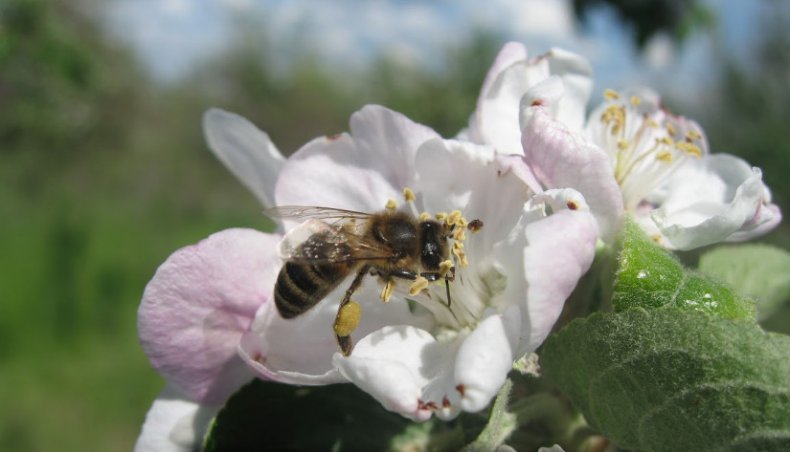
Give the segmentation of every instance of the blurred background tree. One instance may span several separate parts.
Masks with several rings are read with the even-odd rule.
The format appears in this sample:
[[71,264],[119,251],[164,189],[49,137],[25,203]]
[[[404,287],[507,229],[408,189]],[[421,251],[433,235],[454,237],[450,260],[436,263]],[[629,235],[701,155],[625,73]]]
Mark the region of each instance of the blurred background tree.
[[[150,368],[136,339],[136,310],[143,288],[157,267],[171,252],[226,227],[269,228],[256,202],[206,150],[200,127],[202,111],[213,105],[242,114],[266,130],[284,153],[291,153],[313,136],[346,130],[350,114],[366,103],[381,103],[451,136],[466,125],[484,75],[505,36],[483,29],[442,48],[440,60],[429,66],[415,65],[387,55],[377,56],[370,65],[337,71],[312,50],[312,42],[293,35],[289,50],[295,57],[284,66],[266,33],[267,25],[253,18],[237,18],[233,37],[220,53],[210,55],[173,83],[156,79],[128,45],[109,32],[104,12],[110,3],[88,0],[4,0],[0,5],[0,350],[0,451],[98,450],[129,450],[137,435],[145,413],[163,382]],[[790,201],[788,109],[790,63],[787,6],[773,2],[753,62],[732,60],[723,48],[719,55],[721,77],[700,98],[716,100],[701,106],[692,99],[669,99],[676,111],[692,111],[707,130],[714,151],[738,153],[762,168],[781,206]],[[634,43],[641,46],[658,31],[682,37],[691,32],[718,33],[713,16],[701,2],[672,0],[637,2],[658,9],[632,10],[634,2],[606,2],[633,31]],[[576,0],[573,4],[582,18],[602,2]],[[767,238],[788,247],[790,234],[783,228]]]

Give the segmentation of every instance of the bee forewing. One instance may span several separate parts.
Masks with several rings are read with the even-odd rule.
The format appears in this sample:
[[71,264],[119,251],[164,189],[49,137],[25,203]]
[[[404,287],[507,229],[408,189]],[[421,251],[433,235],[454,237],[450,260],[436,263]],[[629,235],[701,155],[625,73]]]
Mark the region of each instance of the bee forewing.
[[301,245],[317,233],[328,233],[337,229],[321,221],[312,219],[304,222],[288,231],[278,245],[277,251],[279,256],[284,259],[288,259],[301,257]]

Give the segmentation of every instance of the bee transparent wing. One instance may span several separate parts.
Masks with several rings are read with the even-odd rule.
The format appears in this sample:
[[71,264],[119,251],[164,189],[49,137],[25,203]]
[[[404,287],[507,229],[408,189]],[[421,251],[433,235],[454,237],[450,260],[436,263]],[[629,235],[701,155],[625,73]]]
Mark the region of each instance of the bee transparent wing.
[[365,239],[354,232],[352,228],[334,225],[318,220],[310,219],[289,231],[280,242],[277,250],[280,257],[288,261],[307,263],[336,263],[389,258],[393,256],[393,252],[389,249]]
[[309,206],[295,206],[278,206],[264,210],[264,214],[272,218],[304,219],[327,220],[361,220],[369,218],[371,214],[367,213],[329,207]]

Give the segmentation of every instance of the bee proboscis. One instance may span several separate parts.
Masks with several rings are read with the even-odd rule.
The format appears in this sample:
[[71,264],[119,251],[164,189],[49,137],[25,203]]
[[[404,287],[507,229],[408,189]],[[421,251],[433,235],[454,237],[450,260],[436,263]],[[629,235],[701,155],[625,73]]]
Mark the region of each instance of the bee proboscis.
[[335,335],[341,352],[347,357],[353,349],[351,334],[359,319],[359,307],[350,299],[367,274],[376,276],[386,285],[381,297],[387,301],[395,279],[411,280],[423,289],[426,281],[445,280],[448,307],[451,302],[449,286],[455,275],[455,268],[450,260],[448,241],[455,226],[422,216],[418,218],[406,212],[386,210],[374,213],[366,213],[327,207],[305,206],[281,206],[266,210],[266,214],[273,217],[307,220],[288,232],[279,245],[278,252],[285,262],[278,276],[274,292],[275,305],[283,318],[289,319],[301,315],[320,302],[351,274],[355,275],[340,303],[334,324]]

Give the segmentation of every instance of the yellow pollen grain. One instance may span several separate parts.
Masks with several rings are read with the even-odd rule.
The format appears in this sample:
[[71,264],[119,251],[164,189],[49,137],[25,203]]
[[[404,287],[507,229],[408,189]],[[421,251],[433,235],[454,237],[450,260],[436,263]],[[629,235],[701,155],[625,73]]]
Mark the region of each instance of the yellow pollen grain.
[[435,218],[436,220],[441,222],[446,220],[448,216],[446,212],[439,212],[435,214]]
[[453,262],[449,259],[442,261],[439,265],[439,273],[441,277],[443,277],[451,270],[453,266]]
[[426,221],[430,218],[430,214],[427,212],[422,212],[419,216],[419,220],[422,221]]
[[658,152],[656,155],[656,160],[666,163],[670,163],[673,161],[673,157],[671,152],[664,150],[665,151]]
[[392,280],[388,280],[385,284],[381,292],[380,296],[381,300],[385,303],[389,302],[390,299],[393,293],[395,284]]
[[642,101],[641,100],[638,96],[631,96],[630,98],[630,102],[632,106],[638,106],[640,105]]
[[358,303],[351,301],[339,309],[334,326],[334,330],[337,335],[342,337],[349,336],[358,326],[361,316],[361,309]]
[[620,139],[622,140],[618,140],[617,145],[618,150],[623,151],[629,148],[629,144],[627,140]]
[[619,93],[612,89],[608,88],[604,90],[603,95],[604,99],[608,101],[618,100],[620,97]]
[[410,202],[415,200],[417,198],[416,197],[412,189],[408,187],[407,187],[403,189],[403,195],[406,202]]
[[429,282],[426,278],[422,276],[418,276],[416,280],[412,283],[409,289],[409,295],[414,296],[420,293],[428,287]]
[[397,207],[397,203],[394,199],[390,199],[386,202],[385,207],[386,209],[392,211],[394,211]]

